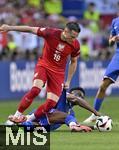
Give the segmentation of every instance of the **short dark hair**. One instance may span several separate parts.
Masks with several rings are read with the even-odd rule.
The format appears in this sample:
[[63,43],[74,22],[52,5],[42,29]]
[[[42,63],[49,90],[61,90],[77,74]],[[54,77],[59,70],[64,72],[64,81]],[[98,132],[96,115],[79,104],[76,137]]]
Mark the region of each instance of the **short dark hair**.
[[71,88],[69,91],[69,93],[73,93],[72,92],[77,90],[78,92],[79,90],[79,96],[83,98],[85,97],[85,90],[81,87],[73,87],[75,88]]
[[81,30],[79,24],[76,22],[68,22],[66,25],[66,26],[69,30],[73,30],[79,33]]

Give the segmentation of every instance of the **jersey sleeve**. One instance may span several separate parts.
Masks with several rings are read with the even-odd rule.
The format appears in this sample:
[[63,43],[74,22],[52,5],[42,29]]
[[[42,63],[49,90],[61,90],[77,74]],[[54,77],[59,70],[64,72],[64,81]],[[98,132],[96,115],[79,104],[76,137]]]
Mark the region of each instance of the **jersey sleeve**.
[[47,38],[50,34],[50,28],[46,27],[47,28],[43,27],[39,27],[37,31],[37,35],[42,37]]
[[76,41],[75,44],[73,52],[71,53],[71,57],[76,57],[80,55],[80,45],[78,41]]
[[111,28],[110,35],[115,36],[116,34],[114,26],[115,22],[114,18],[112,21]]

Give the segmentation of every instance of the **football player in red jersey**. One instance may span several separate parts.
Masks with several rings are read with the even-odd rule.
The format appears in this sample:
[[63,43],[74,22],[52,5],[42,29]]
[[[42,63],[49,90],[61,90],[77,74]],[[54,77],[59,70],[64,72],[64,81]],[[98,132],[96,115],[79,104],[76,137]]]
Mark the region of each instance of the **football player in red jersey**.
[[[47,27],[44,28],[40,27],[20,26],[13,26],[7,25],[5,24],[0,27],[0,31],[3,32],[14,31],[27,32],[32,33],[44,38],[44,44],[42,57],[40,57],[36,65],[34,74],[33,85],[30,91],[25,94],[21,101],[15,114],[9,118],[12,121],[21,122],[25,119],[22,115],[22,114],[31,104],[33,100],[40,92],[45,83],[47,82],[47,98],[46,102],[38,107],[38,108],[33,115],[28,119],[33,120],[37,118],[38,118],[49,111],[51,108],[55,107],[56,103],[57,103],[63,87],[62,88],[63,83],[64,83],[64,87],[64,88],[68,89],[70,84],[70,82],[75,71],[77,66],[77,60],[80,53],[80,45],[77,39],[76,39],[79,33],[80,33],[80,29],[79,25],[75,22],[71,22],[67,23],[64,29],[65,30]],[[64,82],[65,71],[66,64],[67,62],[68,56],[70,56],[70,63],[69,67],[67,80],[65,83]]]

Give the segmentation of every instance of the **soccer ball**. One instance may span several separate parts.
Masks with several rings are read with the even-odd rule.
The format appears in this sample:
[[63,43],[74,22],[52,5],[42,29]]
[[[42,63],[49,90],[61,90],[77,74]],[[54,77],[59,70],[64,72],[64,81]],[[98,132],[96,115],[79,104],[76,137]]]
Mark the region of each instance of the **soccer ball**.
[[102,132],[105,131],[111,131],[113,126],[112,119],[108,116],[100,116],[96,121],[96,126],[98,130]]

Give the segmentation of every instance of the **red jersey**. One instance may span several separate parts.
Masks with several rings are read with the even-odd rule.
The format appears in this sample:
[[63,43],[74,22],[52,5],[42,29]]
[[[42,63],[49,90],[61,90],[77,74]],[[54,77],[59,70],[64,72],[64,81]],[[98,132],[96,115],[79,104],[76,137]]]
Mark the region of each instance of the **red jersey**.
[[55,72],[60,72],[64,73],[67,61],[68,56],[71,55],[71,57],[75,57],[79,55],[80,53],[80,45],[78,41],[79,40],[75,40],[70,44],[66,42],[61,39],[61,34],[62,30],[61,29],[47,28],[39,28],[37,32],[37,35],[43,37],[45,41],[44,42],[43,52],[42,57],[40,57],[38,61],[38,65],[46,67],[51,70]]

